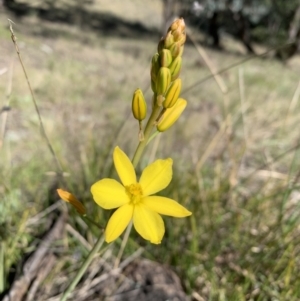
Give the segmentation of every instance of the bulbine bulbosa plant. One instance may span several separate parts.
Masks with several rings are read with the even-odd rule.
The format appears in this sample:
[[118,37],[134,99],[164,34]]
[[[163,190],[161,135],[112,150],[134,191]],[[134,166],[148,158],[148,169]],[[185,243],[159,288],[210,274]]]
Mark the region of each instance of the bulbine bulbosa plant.
[[[96,204],[106,210],[116,209],[110,218],[103,234],[99,235],[99,238],[75,277],[63,295],[61,301],[66,300],[69,294],[73,290],[92,260],[95,253],[99,251],[105,241],[110,243],[117,239],[127,228],[124,238],[126,244],[132,225],[140,236],[154,244],[160,244],[166,231],[161,215],[164,215],[181,218],[188,216],[192,213],[174,200],[166,197],[154,195],[168,186],[171,181],[173,160],[170,158],[157,160],[146,167],[138,180],[135,169],[140,160],[146,146],[157,133],[163,133],[175,124],[187,105],[187,100],[180,98],[182,82],[179,77],[182,63],[182,55],[186,39],[185,24],[183,19],[177,19],[170,26],[167,33],[159,42],[157,52],[153,55],[150,72],[151,76],[151,86],[153,93],[151,103],[147,104],[141,89],[134,90],[132,100],[132,114],[139,124],[139,143],[131,161],[118,145],[113,152],[113,160],[120,182],[114,179],[100,179],[91,186],[91,194]],[[72,194],[62,189],[57,189],[58,193],[61,198],[75,207],[78,213],[82,215],[87,215],[85,208],[81,202]],[[142,123],[146,120],[147,111],[151,112],[144,128]]]

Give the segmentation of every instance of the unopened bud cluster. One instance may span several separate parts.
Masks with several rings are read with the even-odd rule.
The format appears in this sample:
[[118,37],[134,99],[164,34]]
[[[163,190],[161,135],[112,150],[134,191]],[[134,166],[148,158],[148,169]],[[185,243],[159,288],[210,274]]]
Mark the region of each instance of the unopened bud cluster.
[[182,62],[182,55],[186,38],[184,19],[177,19],[171,24],[165,37],[161,39],[158,45],[158,52],[153,56],[151,68],[151,86],[156,98],[156,104],[163,107],[165,111],[161,118],[158,122],[157,129],[161,132],[165,131],[175,123],[185,108],[187,103],[185,100],[179,97],[181,90],[181,79],[179,78]]
[[157,105],[162,106],[166,109],[173,107],[177,100],[181,91],[181,80],[178,78],[180,73],[182,61],[182,55],[186,39],[185,26],[183,19],[178,19],[171,24],[165,37],[162,38],[158,45],[158,52],[153,56],[151,66],[151,87],[156,96],[155,100]]
[[[187,103],[185,99],[179,98],[182,84],[179,77],[182,63],[182,55],[184,48],[184,44],[186,40],[185,24],[183,19],[177,19],[170,26],[166,35],[159,42],[157,52],[152,58],[151,65],[151,88],[154,93],[152,102],[152,112],[154,108],[161,108],[155,123],[158,131],[163,132],[172,126],[177,120],[185,108]],[[146,103],[142,91],[138,88],[134,93],[132,101],[132,110],[134,118],[139,121],[140,131],[140,141],[143,139],[141,122],[146,117],[147,109]]]

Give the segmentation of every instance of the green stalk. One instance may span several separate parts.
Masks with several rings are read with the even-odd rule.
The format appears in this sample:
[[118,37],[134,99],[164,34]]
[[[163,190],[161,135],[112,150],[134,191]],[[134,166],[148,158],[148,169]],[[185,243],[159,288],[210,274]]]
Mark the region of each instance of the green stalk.
[[144,140],[140,142],[133,157],[132,162],[133,166],[136,167],[138,163],[147,144],[148,140],[150,136],[156,121],[160,111],[161,107],[155,105],[152,112],[150,117],[147,123],[144,134]]
[[77,274],[70,284],[67,289],[64,293],[62,297],[61,296],[60,301],[65,301],[76,286],[85,272],[88,267],[93,259],[95,254],[97,253],[103,244],[104,240],[104,235],[103,235],[98,238],[98,239],[92,250],[90,252],[88,256],[85,260],[83,264],[79,270]]

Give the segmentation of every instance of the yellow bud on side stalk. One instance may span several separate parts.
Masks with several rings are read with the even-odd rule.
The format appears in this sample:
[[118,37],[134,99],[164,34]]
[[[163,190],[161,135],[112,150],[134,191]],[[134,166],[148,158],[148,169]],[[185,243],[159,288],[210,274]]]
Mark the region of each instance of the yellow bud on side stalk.
[[140,121],[141,121],[144,119],[145,119],[147,111],[147,105],[141,89],[136,89],[133,95],[132,102],[132,111],[134,118]]
[[144,136],[142,128],[142,120],[145,119],[147,112],[147,106],[143,93],[141,89],[136,89],[133,95],[132,102],[132,111],[134,118],[138,120],[139,122],[139,140],[142,141],[144,140]]

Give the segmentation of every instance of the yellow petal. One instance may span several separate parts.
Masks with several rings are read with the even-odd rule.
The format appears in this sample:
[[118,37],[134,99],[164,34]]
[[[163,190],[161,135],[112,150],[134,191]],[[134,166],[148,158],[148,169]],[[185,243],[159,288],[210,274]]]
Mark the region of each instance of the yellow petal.
[[157,196],[151,196],[143,198],[142,202],[147,208],[156,212],[160,214],[176,217],[185,217],[190,215],[193,214],[184,207],[175,201],[169,198]]
[[121,206],[120,208],[115,211],[109,220],[105,231],[105,239],[107,243],[111,242],[119,237],[123,232],[129,223],[132,218],[133,214],[133,205],[126,204],[126,205]]
[[114,151],[113,156],[114,164],[120,179],[124,186],[128,186],[128,185],[136,183],[136,174],[133,166],[130,160],[126,154],[118,147],[116,147]]
[[57,189],[57,193],[58,193],[61,199],[71,204],[76,209],[79,214],[84,215],[86,214],[86,210],[84,206],[74,195],[67,191],[61,189]]
[[96,203],[101,207],[105,209],[111,209],[116,208],[128,203],[130,201],[129,197],[126,192],[124,186],[115,180],[111,179],[103,179],[93,184],[91,188],[91,192]]
[[165,232],[164,224],[163,220],[159,214],[153,211],[149,210],[141,204],[142,205],[136,205],[134,209],[133,219],[133,223],[136,230],[144,239],[149,241],[154,244],[160,244]]
[[142,174],[139,182],[141,186],[143,191],[143,195],[146,196],[153,194],[163,189],[168,186],[172,178],[172,169],[173,159],[169,158],[165,160],[157,160],[145,168]]

